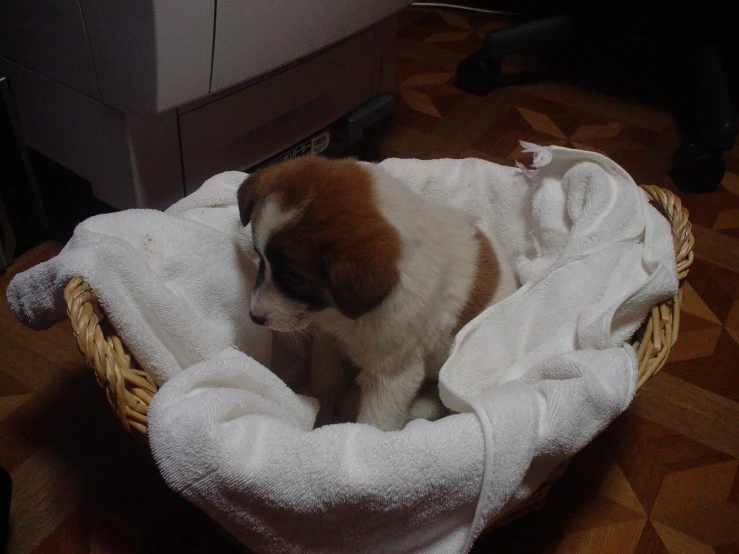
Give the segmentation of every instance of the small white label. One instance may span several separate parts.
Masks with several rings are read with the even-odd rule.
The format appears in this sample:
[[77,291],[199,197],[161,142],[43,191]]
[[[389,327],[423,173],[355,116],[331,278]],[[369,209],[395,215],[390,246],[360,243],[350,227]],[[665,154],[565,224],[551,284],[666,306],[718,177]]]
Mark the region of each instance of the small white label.
[[311,144],[311,153],[318,154],[324,151],[328,147],[330,140],[330,135],[327,131],[318,135],[312,139]]
[[286,160],[293,159],[308,153],[318,154],[326,150],[330,142],[330,136],[329,132],[324,132],[299,144],[283,154],[275,158],[272,163],[278,163]]

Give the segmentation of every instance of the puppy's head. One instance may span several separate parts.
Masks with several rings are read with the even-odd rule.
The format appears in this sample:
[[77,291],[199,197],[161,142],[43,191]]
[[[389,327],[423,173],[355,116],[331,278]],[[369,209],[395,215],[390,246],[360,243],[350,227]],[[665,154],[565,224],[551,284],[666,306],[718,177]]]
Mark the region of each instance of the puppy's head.
[[353,160],[329,160],[315,156],[306,156],[258,170],[243,183],[237,193],[242,224],[251,222],[254,246],[259,259],[259,270],[252,297],[250,315],[254,321],[280,331],[299,330],[309,325],[315,312],[334,308],[347,318],[356,319],[377,307],[393,289],[399,278],[397,265],[401,252],[401,242],[397,231],[382,215],[377,205],[372,174]]

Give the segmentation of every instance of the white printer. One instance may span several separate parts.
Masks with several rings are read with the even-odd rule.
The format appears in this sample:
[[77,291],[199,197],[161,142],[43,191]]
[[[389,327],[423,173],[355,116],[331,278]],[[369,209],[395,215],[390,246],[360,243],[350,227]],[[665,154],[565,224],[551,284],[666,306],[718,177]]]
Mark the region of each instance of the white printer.
[[[94,196],[117,208],[145,207],[164,208],[195,189],[207,178],[220,171],[249,168],[310,137],[346,114],[363,113],[372,121],[372,99],[392,86],[395,28],[393,16],[410,0],[128,0],[5,0],[0,3],[0,75],[8,78],[26,144],[90,181]],[[326,141],[319,137],[309,143],[319,150]]]

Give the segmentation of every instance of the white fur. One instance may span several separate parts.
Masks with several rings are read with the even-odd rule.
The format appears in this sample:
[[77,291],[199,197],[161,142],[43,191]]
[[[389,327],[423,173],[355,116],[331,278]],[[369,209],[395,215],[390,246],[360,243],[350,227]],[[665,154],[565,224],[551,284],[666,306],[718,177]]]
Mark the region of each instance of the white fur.
[[283,227],[288,223],[298,218],[303,210],[304,204],[299,207],[284,211],[280,208],[279,197],[271,196],[266,201],[264,206],[259,213],[258,224],[253,226],[253,236],[255,247],[262,253],[270,236],[276,231]]
[[[255,289],[252,294],[250,311],[253,315],[266,318],[268,326],[275,330],[288,332],[306,327],[309,323],[308,314],[298,305],[281,295],[274,286],[270,266],[265,261],[265,274],[263,284]],[[271,235],[291,222],[297,220],[302,212],[302,206],[285,211],[280,208],[279,199],[271,196],[265,203],[252,227],[254,248],[264,257],[264,250]]]
[[[402,242],[402,255],[398,262],[399,282],[378,307],[357,319],[349,319],[333,308],[294,317],[292,329],[300,329],[311,323],[316,329],[332,337],[344,353],[360,370],[356,380],[361,390],[357,421],[388,430],[401,429],[411,414],[439,412],[428,405],[428,397],[410,409],[413,401],[426,378],[435,379],[449,352],[458,318],[469,296],[475,277],[479,244],[475,238],[476,229],[461,212],[418,196],[373,164],[362,164],[372,175],[379,209],[383,216],[398,232]],[[342,385],[341,372],[336,363],[330,363],[322,350],[311,363],[311,392],[321,401],[322,411],[332,412]],[[269,312],[267,325],[274,328],[277,319],[282,321],[290,311],[284,303],[292,303],[271,290],[265,274],[264,292],[256,290],[252,306]],[[514,291],[516,286],[512,271],[495,242],[491,241],[501,269],[501,276],[491,304]],[[285,218],[271,215],[269,219],[284,222]]]

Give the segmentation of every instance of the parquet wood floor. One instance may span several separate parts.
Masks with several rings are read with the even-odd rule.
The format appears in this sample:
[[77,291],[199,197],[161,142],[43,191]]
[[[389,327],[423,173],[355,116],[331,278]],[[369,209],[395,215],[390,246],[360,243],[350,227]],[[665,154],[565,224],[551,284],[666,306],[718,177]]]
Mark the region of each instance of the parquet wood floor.
[[[687,280],[681,335],[665,370],[644,387],[629,410],[577,457],[553,490],[545,509],[478,539],[474,553],[613,553],[728,554],[739,550],[739,150],[726,154],[728,172],[718,192],[707,195],[680,194],[694,223],[696,261]],[[121,433],[73,343],[69,325],[63,322],[44,332],[33,332],[16,323],[4,302],[0,304],[0,464],[11,472],[14,483],[9,553],[228,553],[237,551],[203,515],[166,489],[145,449]],[[376,126],[363,146],[375,158],[394,156],[425,158],[474,156],[510,165],[520,154],[518,140],[572,146],[606,153],[630,172],[637,182],[674,189],[667,176],[671,153],[680,141],[672,118],[663,108],[631,102],[622,96],[576,84],[554,81],[513,85],[481,98],[468,95],[452,87],[452,77],[458,60],[478,48],[486,31],[502,23],[476,14],[429,10],[407,12],[402,19],[397,56],[397,108],[391,119]],[[22,256],[0,280],[1,294],[14,274],[54,255],[62,245],[49,241]],[[515,71],[530,61],[516,55],[506,62],[505,71]]]

